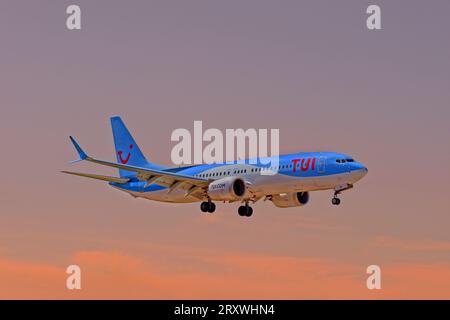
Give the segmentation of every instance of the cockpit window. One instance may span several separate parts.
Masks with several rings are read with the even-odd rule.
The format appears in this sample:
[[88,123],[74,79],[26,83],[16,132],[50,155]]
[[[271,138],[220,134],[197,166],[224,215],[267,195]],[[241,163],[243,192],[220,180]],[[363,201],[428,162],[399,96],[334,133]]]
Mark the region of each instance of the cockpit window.
[[336,159],[336,162],[339,163],[354,162],[354,159],[350,158],[345,158],[347,159]]

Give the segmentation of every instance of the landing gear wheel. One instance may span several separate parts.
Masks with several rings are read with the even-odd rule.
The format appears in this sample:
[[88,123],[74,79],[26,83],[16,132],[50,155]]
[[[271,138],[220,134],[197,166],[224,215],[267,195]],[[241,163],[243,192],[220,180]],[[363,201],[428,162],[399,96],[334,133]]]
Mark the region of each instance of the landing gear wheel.
[[202,202],[200,208],[202,212],[208,212],[209,208],[210,207],[209,202]]
[[213,213],[216,209],[216,207],[215,203],[211,202],[210,201],[208,211],[209,213]]
[[216,206],[213,202],[209,201],[207,202],[202,202],[200,207],[201,211],[207,213],[205,212],[213,213],[215,211],[216,207]]
[[335,205],[339,205],[340,203],[340,199],[336,197],[333,197],[332,200],[332,204]]
[[246,205],[248,206],[240,206],[238,210],[238,214],[241,216],[244,216],[249,217],[253,214],[253,210],[250,206]]
[[238,214],[241,216],[245,216],[246,214],[246,207],[244,206],[240,206],[238,209]]

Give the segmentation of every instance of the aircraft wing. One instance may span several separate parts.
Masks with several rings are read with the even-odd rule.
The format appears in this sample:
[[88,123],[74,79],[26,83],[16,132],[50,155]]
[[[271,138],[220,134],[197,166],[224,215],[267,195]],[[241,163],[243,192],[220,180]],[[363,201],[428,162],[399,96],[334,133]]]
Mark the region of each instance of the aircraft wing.
[[161,185],[170,188],[169,192],[177,188],[183,189],[187,191],[187,195],[196,195],[200,189],[206,188],[209,184],[210,180],[190,175],[186,175],[170,172],[128,165],[96,159],[89,156],[84,152],[74,138],[70,137],[71,140],[80,157],[79,161],[85,160],[91,162],[102,165],[116,168],[137,173],[137,178],[142,181],[147,181],[146,186],[153,184]]
[[60,171],[63,173],[84,177],[100,180],[104,181],[120,183],[126,183],[130,181],[131,180],[127,178],[123,178],[115,177],[101,175],[84,173],[75,172],[65,171]]

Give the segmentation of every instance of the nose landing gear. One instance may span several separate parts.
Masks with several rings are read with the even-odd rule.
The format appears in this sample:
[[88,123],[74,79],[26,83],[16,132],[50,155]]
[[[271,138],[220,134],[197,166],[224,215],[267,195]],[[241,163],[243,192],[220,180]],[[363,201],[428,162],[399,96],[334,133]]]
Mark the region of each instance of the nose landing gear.
[[336,194],[332,199],[331,201],[333,205],[338,205],[340,204],[340,200],[337,196]]
[[341,201],[340,200],[338,197],[339,194],[344,191],[353,188],[353,185],[351,184],[347,184],[336,187],[335,190],[334,195],[331,201],[333,205],[339,205]]

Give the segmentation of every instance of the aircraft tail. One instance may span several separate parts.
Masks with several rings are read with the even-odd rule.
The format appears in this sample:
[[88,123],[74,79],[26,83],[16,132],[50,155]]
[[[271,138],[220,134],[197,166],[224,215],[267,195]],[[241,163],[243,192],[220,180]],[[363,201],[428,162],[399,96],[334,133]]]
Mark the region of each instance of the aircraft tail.
[[[148,162],[120,117],[116,116],[110,118],[111,124],[117,160],[118,163],[130,165],[143,167],[147,166]],[[125,177],[135,175],[135,173],[128,171],[119,169],[119,173],[120,177]]]

